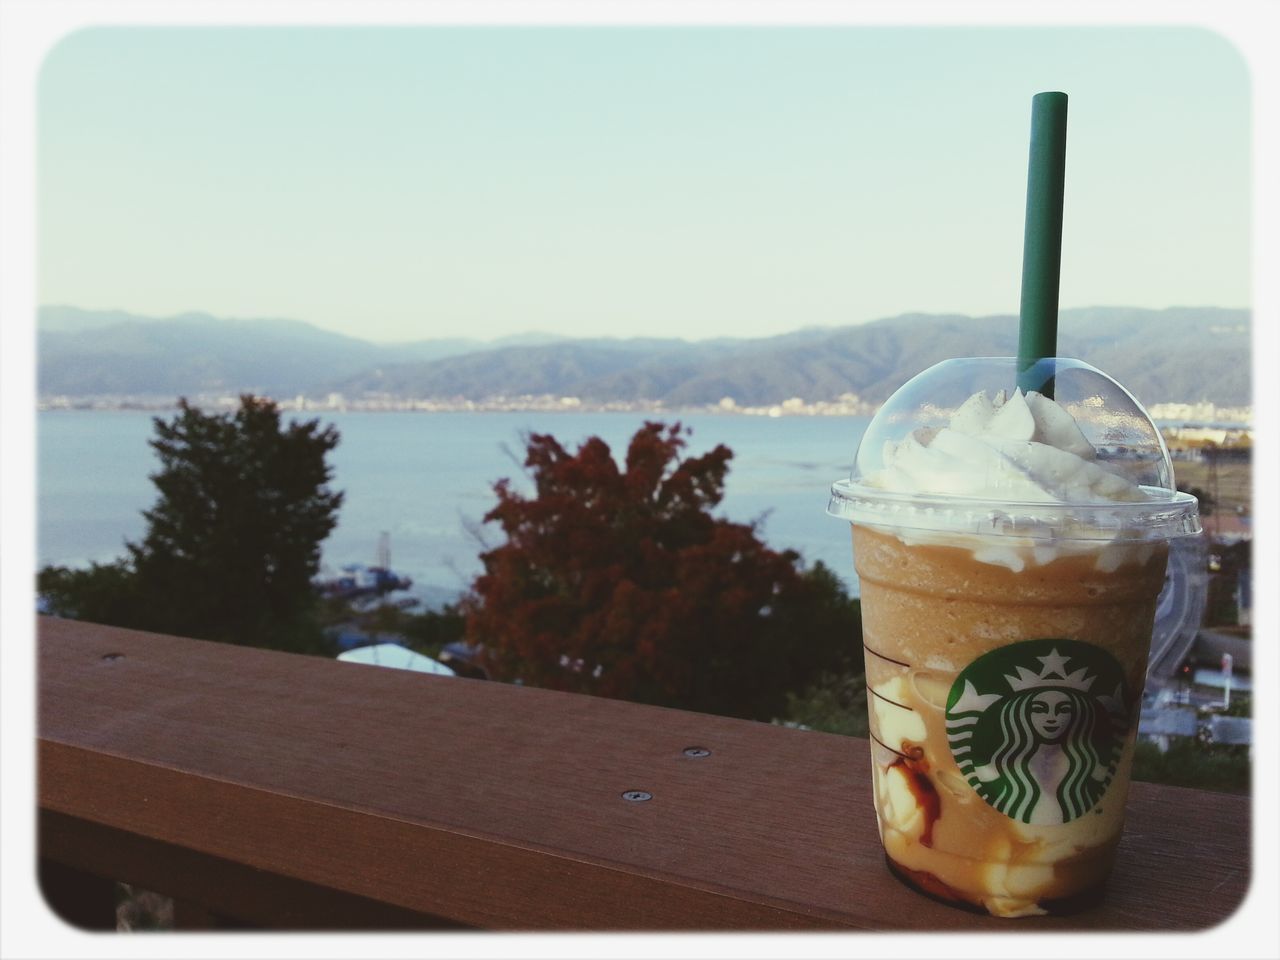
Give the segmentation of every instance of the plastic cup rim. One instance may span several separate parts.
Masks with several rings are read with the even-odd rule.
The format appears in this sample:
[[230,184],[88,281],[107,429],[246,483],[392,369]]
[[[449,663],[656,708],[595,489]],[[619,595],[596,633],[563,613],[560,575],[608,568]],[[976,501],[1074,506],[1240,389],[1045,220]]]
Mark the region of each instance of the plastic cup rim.
[[[1152,498],[1140,501],[1018,501],[918,493],[899,493],[868,486],[850,478],[835,481],[831,487],[831,499],[826,512],[831,516],[852,522],[956,533],[954,526],[943,523],[928,523],[929,519],[948,514],[995,518],[1047,526],[1062,525],[1064,512],[1080,524],[1087,525],[1090,517],[1105,518],[1111,521],[1099,527],[1110,531],[1119,529],[1131,534],[1146,531],[1151,539],[1194,535],[1200,532],[1197,499],[1189,493],[1161,488],[1142,487]],[[1005,535],[1025,536],[1027,531],[1017,531]]]

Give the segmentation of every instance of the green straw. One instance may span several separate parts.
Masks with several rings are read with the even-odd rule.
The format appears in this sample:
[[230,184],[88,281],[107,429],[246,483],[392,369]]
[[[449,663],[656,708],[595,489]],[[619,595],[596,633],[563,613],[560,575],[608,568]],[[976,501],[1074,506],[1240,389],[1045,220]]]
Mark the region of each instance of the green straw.
[[1024,391],[1037,390],[1049,397],[1053,396],[1052,371],[1046,379],[1044,370],[1032,370],[1040,360],[1056,356],[1066,140],[1067,95],[1060,92],[1044,92],[1033,96],[1025,223],[1018,354],[1018,384]]

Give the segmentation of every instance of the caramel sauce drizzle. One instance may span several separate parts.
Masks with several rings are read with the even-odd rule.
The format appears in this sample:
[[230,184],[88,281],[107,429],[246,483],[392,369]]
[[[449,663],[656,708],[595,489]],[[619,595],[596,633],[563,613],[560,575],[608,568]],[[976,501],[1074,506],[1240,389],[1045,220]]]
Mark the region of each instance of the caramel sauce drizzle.
[[941,805],[940,796],[927,773],[928,763],[924,758],[922,747],[909,747],[906,755],[902,755],[889,766],[901,767],[906,775],[908,787],[923,814],[924,820],[924,828],[919,841],[925,847],[932,847],[934,826],[941,815]]

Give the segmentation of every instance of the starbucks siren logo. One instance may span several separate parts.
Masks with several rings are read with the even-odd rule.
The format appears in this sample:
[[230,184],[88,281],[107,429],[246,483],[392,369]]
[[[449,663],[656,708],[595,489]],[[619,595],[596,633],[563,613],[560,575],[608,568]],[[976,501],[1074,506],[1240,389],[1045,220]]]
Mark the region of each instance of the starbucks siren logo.
[[1132,704],[1120,665],[1107,651],[1085,642],[1062,639],[1035,639],[1012,644],[980,656],[958,675],[947,698],[946,729],[952,754],[964,778],[988,804],[1013,819],[1032,825],[1059,824],[1074,820],[1095,807],[1113,778],[1132,715]]

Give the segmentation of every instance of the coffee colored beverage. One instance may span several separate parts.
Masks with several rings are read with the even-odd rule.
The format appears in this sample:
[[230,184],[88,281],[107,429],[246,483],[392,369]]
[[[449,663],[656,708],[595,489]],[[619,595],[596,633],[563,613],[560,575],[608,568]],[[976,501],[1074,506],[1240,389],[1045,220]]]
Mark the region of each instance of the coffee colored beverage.
[[1163,586],[1170,539],[1200,531],[1194,498],[1175,492],[1168,454],[1151,420],[1118,384],[1086,364],[1060,359],[1043,362],[1045,383],[1058,385],[1058,402],[1042,393],[971,388],[1014,380],[1012,359],[949,360],[914,379],[888,401],[864,434],[852,478],[835,484],[829,512],[850,521],[861,593],[875,806],[886,857],[897,876],[929,895],[1010,918],[1073,908],[1099,893],[1113,862],[1121,830],[1157,598]]
[[[974,559],[986,544],[976,537],[972,546],[907,544],[891,532],[854,525],[853,538],[862,602],[876,807],[885,854],[906,878],[931,895],[974,904],[1002,917],[1036,913],[1099,886],[1109,871],[1120,832],[1156,599],[1163,585],[1167,544],[1133,546],[1114,569],[1098,569],[1100,552],[1063,556],[1019,570]],[[994,657],[985,675],[961,673]]]

